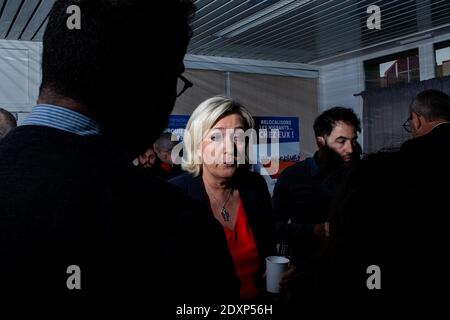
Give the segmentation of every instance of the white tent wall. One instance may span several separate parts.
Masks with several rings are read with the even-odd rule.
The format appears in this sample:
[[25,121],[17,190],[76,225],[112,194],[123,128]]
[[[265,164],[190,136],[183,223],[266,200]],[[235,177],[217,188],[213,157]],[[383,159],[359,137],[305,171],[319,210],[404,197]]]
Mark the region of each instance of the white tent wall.
[[263,75],[236,73],[231,73],[231,96],[242,102],[249,109],[251,113],[257,116],[287,116],[299,118],[300,141],[300,155],[302,159],[312,155],[316,149],[315,139],[312,126],[318,111],[317,94],[317,79],[268,75]]
[[[352,108],[362,121],[362,105],[363,105],[361,97],[353,95],[364,90],[364,78],[363,59],[355,58],[324,66],[321,68],[319,82],[319,112],[322,112],[332,107],[337,106],[349,107]],[[362,134],[359,137],[359,141],[363,146]]]
[[42,44],[38,42],[23,41],[5,40],[0,40],[0,107],[12,112],[18,119],[19,125],[36,102],[38,95],[38,91],[41,79],[40,64],[40,60],[42,49]]
[[[430,79],[435,77],[435,57],[433,45],[439,42],[445,41],[450,39],[450,34],[439,36],[418,42],[398,46],[394,48],[384,50],[380,50],[373,53],[350,58],[321,66],[320,70],[319,85],[319,113],[336,105],[351,107],[363,120],[363,102],[361,96],[353,96],[365,90],[364,61],[417,48],[419,52],[420,76],[421,81]],[[360,134],[360,141],[364,146],[363,134]]]

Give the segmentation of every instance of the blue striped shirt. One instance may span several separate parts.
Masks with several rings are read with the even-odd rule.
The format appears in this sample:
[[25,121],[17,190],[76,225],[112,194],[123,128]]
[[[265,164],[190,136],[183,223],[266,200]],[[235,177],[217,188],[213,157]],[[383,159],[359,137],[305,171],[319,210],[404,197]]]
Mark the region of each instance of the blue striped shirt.
[[50,127],[66,131],[82,136],[93,136],[100,135],[101,131],[99,124],[90,118],[78,112],[65,108],[47,104],[40,104],[33,107],[32,111],[21,125],[34,125]]

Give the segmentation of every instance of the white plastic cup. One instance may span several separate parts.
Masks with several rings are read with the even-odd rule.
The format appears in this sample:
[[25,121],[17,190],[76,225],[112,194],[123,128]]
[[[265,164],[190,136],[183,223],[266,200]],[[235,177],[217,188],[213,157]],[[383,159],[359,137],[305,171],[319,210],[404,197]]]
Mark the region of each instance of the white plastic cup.
[[288,270],[290,260],[288,258],[280,256],[270,256],[266,258],[266,290],[271,293],[280,293],[279,284],[280,279],[281,281],[282,274]]

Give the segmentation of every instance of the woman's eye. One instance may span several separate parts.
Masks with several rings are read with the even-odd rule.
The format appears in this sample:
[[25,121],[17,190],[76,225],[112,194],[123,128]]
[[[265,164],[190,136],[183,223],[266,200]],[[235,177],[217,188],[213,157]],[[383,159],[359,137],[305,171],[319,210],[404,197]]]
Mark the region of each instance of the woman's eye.
[[244,142],[243,139],[242,135],[241,134],[237,134],[235,135],[234,136],[234,142]]
[[221,138],[219,134],[212,134],[210,139],[213,141],[220,141]]

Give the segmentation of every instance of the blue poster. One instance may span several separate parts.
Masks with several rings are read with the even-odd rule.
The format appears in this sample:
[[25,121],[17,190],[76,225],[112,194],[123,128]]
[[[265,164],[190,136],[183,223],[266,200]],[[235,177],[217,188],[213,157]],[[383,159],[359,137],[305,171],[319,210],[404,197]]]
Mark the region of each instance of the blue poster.
[[170,114],[168,123],[167,128],[165,131],[166,132],[172,132],[177,129],[185,129],[190,116],[184,115],[171,115]]
[[279,131],[278,135],[279,143],[284,143],[295,142],[299,143],[299,121],[297,117],[254,117],[256,130],[260,129],[260,138],[263,133],[262,132],[267,131],[270,139],[270,131],[275,129]]
[[171,133],[177,136],[179,141],[183,140],[184,129],[185,129],[190,116],[184,115],[170,115],[167,127],[164,131],[165,132]]
[[[262,175],[265,179],[271,194],[278,177],[284,169],[300,161],[300,140],[299,121],[298,117],[254,117],[255,121],[255,127],[259,136],[257,149],[256,147],[258,163],[254,165],[254,170]],[[278,138],[278,144],[275,144],[276,140],[272,139],[273,137]]]

